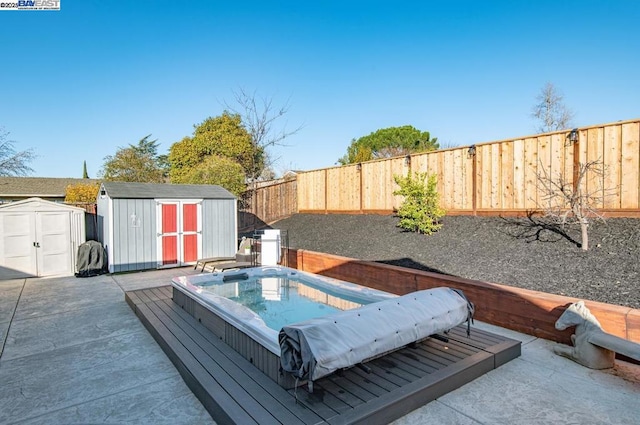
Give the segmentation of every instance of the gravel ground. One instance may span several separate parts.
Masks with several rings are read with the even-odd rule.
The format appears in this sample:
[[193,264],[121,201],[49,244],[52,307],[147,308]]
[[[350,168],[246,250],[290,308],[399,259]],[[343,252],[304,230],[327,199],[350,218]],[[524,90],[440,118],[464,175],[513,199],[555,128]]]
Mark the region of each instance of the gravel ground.
[[370,215],[343,215],[298,214],[271,225],[288,231],[290,247],[304,249],[442,273],[556,294],[636,308],[640,308],[640,219],[609,218],[605,223],[593,222],[589,231],[590,250],[585,252],[579,246],[580,236],[578,227],[564,232],[539,219],[488,217],[450,216],[444,218],[442,230],[429,236],[404,231],[396,226],[398,219],[392,216]]

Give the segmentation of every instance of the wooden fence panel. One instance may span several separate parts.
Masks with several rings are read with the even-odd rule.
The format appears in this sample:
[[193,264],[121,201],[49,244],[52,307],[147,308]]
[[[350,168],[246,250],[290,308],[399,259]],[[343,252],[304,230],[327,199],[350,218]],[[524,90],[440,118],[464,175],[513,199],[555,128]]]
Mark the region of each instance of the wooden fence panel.
[[359,166],[355,165],[351,165],[342,167],[327,169],[327,202],[326,200],[327,209],[333,211],[360,211],[361,207],[360,202],[361,191],[360,182],[360,173]]
[[558,134],[554,134],[549,137],[550,157],[549,163],[550,175],[555,179],[566,179],[563,173],[564,169],[564,137]]
[[[578,154],[578,158],[576,161],[576,166],[578,169],[574,171],[574,178],[578,179],[578,176],[580,164],[586,164],[587,160],[588,152],[587,147],[588,149],[589,129],[585,130],[579,130]],[[587,180],[585,176],[581,182],[581,189],[584,193],[588,193],[587,184]]]
[[[437,180],[437,190],[439,194],[443,194],[445,185],[443,175],[444,177],[443,166],[443,151],[434,151],[431,152],[419,154],[412,156],[411,167],[413,172],[427,173],[429,175],[435,175]],[[450,205],[441,197],[441,204],[444,208],[449,209]]]
[[447,183],[451,185],[452,203],[452,208],[456,210],[461,210],[465,208],[466,194],[466,169],[464,166],[463,158],[461,149],[457,149],[455,150],[450,150],[451,162],[451,169],[447,173]]
[[544,193],[544,185],[540,183],[540,179],[549,179],[554,178],[551,166],[551,140],[550,136],[542,136],[538,138],[537,174],[538,182],[538,188],[536,209],[544,209],[553,207],[552,199],[548,198],[548,194]]
[[575,176],[574,173],[574,167],[577,165],[574,161],[574,151],[576,150],[576,146],[569,140],[568,135],[566,135],[563,140],[563,148],[564,159],[563,157],[564,164],[562,172],[566,179],[573,185]]
[[[603,169],[604,173],[603,180],[603,186],[606,191],[604,201],[604,208],[609,209],[620,209],[621,201],[619,189],[621,185],[620,178],[621,144],[622,139],[621,136],[622,125],[609,126],[604,128],[603,159]],[[615,193],[610,193],[612,189]]]
[[621,164],[621,186],[620,190],[621,200],[621,208],[640,208],[640,133],[640,123],[636,122],[622,125]]
[[525,194],[525,161],[524,140],[519,139],[513,141],[513,162],[512,166],[513,178],[512,183],[513,203],[512,208],[517,209],[526,209]]
[[608,211],[627,211],[640,217],[640,119],[578,129],[578,144],[569,141],[569,130],[537,135],[529,137],[475,145],[475,155],[468,153],[469,147],[464,147],[411,155],[409,161],[402,157],[373,161],[355,165],[318,170],[299,174],[298,199],[300,211],[336,212],[391,212],[402,200],[391,195],[397,187],[392,179],[394,175],[417,171],[437,175],[441,206],[455,213],[480,213],[484,214],[523,213],[548,207],[550,203],[544,193],[539,177],[556,180],[562,178],[567,185],[573,183],[580,165],[590,161],[601,161],[607,169],[604,176],[593,173],[585,177],[583,190],[601,197],[606,191],[614,194],[595,207]]
[[362,189],[362,207],[365,212],[370,211],[387,211],[399,208],[402,197],[393,195],[393,192],[399,188],[395,182],[394,175],[406,176],[411,170],[411,158],[407,159],[404,157],[397,157],[386,160],[373,161],[361,164],[361,169],[363,182]]
[[499,201],[499,208],[504,209],[514,209],[514,142],[506,142],[496,145],[500,147],[500,166],[501,174],[500,178],[501,194]]
[[[586,159],[589,163],[594,161],[599,162],[603,161],[603,154],[604,132],[602,127],[588,129],[587,140],[587,155]],[[603,187],[604,185],[603,176],[596,173],[589,173],[586,178],[587,193],[591,194],[602,201],[603,195]],[[596,208],[602,208],[604,204],[600,201],[596,201],[594,204]]]
[[442,166],[439,175],[442,182],[442,190],[439,192],[441,203],[449,209],[455,208],[454,187],[454,173],[453,156],[452,151],[448,150],[440,152]]
[[444,201],[441,196],[441,204],[446,210],[465,211],[473,212],[473,156],[469,155],[467,146],[462,148],[452,149],[441,152],[444,154],[442,175],[444,179],[443,186],[444,191],[447,195]]
[[476,147],[477,175],[477,186],[479,190],[477,196],[477,209],[491,209],[491,202],[490,197],[485,196],[485,194],[490,194],[492,190],[491,183],[491,145],[481,145]]
[[[428,175],[435,174],[437,181],[437,189],[440,196],[440,204],[444,209],[458,211],[467,210],[472,213],[473,207],[473,157],[467,155],[468,147],[451,149],[411,155],[410,164],[411,172],[427,173]],[[406,169],[408,165],[403,158],[393,158],[394,170]],[[393,204],[396,209],[403,200],[396,195],[393,199]],[[382,176],[382,171],[377,174]]]
[[464,147],[461,151],[461,158],[463,163],[465,187],[464,191],[465,195],[464,210],[471,212],[475,209],[474,202],[475,191],[474,184],[475,178],[474,174],[475,164],[475,156],[468,152],[468,148]]
[[537,138],[524,138],[524,160],[523,169],[525,181],[524,190],[524,208],[527,210],[534,210],[538,204],[538,189],[539,183],[537,175],[538,151],[538,142]]
[[261,226],[297,212],[390,213],[400,205],[401,198],[392,194],[397,188],[393,176],[417,171],[437,175],[441,206],[452,213],[466,213],[499,214],[537,210],[545,207],[538,173],[556,179],[561,175],[569,184],[575,178],[579,165],[591,161],[601,161],[606,168],[603,176],[592,173],[586,177],[583,188],[589,193],[599,195],[608,194],[597,208],[604,208],[606,214],[614,213],[624,216],[640,217],[640,120],[635,120],[579,129],[577,146],[568,141],[569,131],[490,143],[475,146],[475,155],[471,155],[465,147],[412,155],[408,158],[401,157],[299,173],[297,179],[259,188],[253,196],[248,191],[239,203],[239,229]]
[[243,231],[260,228],[267,224],[289,216],[298,212],[297,208],[298,204],[297,197],[297,180],[292,180],[282,181],[258,188],[254,191],[248,191],[242,194],[238,203],[238,230]]
[[298,183],[297,188],[298,206],[298,210],[303,211],[313,211],[326,210],[326,170],[322,169],[301,173],[298,174],[297,179]]

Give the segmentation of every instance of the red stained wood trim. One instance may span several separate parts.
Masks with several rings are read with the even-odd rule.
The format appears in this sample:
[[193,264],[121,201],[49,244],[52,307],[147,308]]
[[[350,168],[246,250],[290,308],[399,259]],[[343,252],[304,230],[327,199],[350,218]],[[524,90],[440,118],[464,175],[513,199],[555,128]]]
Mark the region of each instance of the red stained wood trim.
[[[292,249],[289,253],[290,266],[298,269],[360,284],[400,295],[417,290],[446,286],[462,290],[465,294],[476,306],[476,318],[482,321],[546,339],[566,343],[570,342],[570,330],[561,332],[555,329],[555,322],[567,306],[578,299],[492,283],[428,272],[310,251]],[[640,343],[640,310],[587,300],[586,305],[599,320],[604,330],[612,334]]]
[[[456,216],[460,215],[471,216],[475,215],[479,216],[512,217],[525,217],[531,214],[540,214],[539,212],[525,209],[477,209],[475,213],[471,210],[453,210],[446,210],[446,215]],[[361,211],[355,210],[300,210],[299,213],[304,214],[351,214],[355,215],[366,214],[391,215],[396,212],[392,210],[368,210],[366,209]],[[640,209],[599,209],[599,212],[603,213],[606,218],[640,218]]]

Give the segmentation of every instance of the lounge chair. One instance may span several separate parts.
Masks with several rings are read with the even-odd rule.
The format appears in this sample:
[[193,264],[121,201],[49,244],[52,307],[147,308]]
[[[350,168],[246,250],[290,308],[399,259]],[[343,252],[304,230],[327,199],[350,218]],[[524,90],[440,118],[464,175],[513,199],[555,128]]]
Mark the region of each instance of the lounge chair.
[[244,268],[255,267],[257,264],[253,262],[241,261],[233,261],[231,262],[224,262],[213,264],[211,267],[211,272],[222,272],[226,271],[243,269]]
[[[215,268],[214,265],[226,263],[241,262],[240,260],[243,260],[250,257],[251,247],[251,239],[243,237],[240,243],[238,250],[234,256],[226,257],[213,257],[198,259],[194,267],[194,271],[200,268],[200,271],[204,272],[205,268],[210,269],[214,272]],[[249,250],[249,254],[247,254],[247,250]]]

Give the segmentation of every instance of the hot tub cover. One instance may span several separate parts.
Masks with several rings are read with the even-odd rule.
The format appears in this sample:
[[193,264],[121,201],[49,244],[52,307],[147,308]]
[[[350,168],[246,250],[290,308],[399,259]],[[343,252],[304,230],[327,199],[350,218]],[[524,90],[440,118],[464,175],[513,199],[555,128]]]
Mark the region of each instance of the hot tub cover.
[[282,369],[301,379],[316,380],[337,370],[358,364],[432,335],[446,331],[471,319],[473,314],[473,306],[460,291],[443,287],[420,291],[391,299],[372,303],[359,308],[317,318],[286,326],[279,332],[280,357]]

